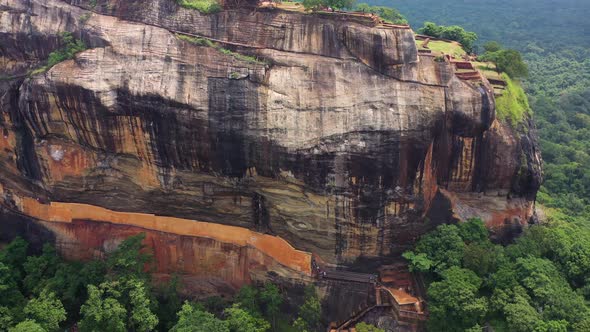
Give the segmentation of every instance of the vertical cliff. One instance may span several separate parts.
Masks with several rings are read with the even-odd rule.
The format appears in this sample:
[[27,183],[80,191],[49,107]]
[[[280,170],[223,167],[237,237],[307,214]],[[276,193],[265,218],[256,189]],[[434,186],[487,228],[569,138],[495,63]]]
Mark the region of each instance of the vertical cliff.
[[[540,161],[532,129],[522,134],[495,119],[494,95],[485,79],[475,83],[459,79],[452,64],[417,52],[413,31],[406,27],[379,26],[340,14],[306,14],[275,9],[228,9],[210,16],[179,7],[174,0],[0,0],[0,175],[3,229],[14,229],[15,220],[27,219],[27,200],[48,207],[50,202],[81,203],[126,213],[150,214],[240,227],[285,240],[296,249],[312,254],[331,266],[351,266],[361,259],[392,260],[425,232],[439,224],[480,215],[498,237],[512,236],[531,220],[533,201],[540,182]],[[272,257],[273,246],[260,249],[233,239],[217,239],[163,228],[160,219],[146,225],[85,210],[79,217],[65,221],[62,215],[29,214],[29,225],[21,233],[40,234],[54,242],[67,257],[81,258],[99,255],[127,234],[143,230],[157,253],[160,274],[178,270],[205,280],[209,278],[235,286],[273,270],[286,277],[307,278],[305,274]],[[85,42],[88,49],[44,72],[30,73],[43,64],[51,52],[62,47],[64,31]]]

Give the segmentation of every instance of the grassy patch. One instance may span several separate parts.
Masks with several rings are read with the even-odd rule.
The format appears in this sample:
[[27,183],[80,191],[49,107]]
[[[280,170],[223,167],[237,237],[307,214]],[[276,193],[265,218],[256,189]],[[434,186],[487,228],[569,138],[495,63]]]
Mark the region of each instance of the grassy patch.
[[496,68],[494,64],[490,62],[482,62],[474,61],[476,62],[472,62],[473,66],[481,71],[488,78],[498,79],[502,79],[500,74],[496,71]]
[[526,115],[530,115],[532,111],[529,105],[527,97],[522,87],[516,82],[511,80],[506,74],[502,74],[502,79],[506,81],[507,85],[502,95],[496,98],[496,103],[497,117],[502,121],[506,121],[515,126],[519,124],[524,120]]
[[177,38],[178,38],[187,42],[200,46],[212,47],[216,47],[215,42],[214,44],[211,40],[204,38],[196,37],[185,35],[177,34]]
[[[451,55],[454,57],[459,58],[466,54],[465,50],[457,43],[442,41],[438,41],[432,40],[427,44],[428,48],[434,53],[438,54],[442,54],[442,53]],[[423,41],[417,41],[418,48],[423,48]]]
[[179,34],[177,34],[177,38],[185,41],[195,45],[201,46],[212,47],[216,49],[220,52],[226,55],[230,55],[239,60],[259,64],[266,64],[266,62],[262,61],[257,58],[253,56],[246,55],[223,48],[217,44],[206,38],[196,37]]
[[215,0],[177,0],[180,6],[185,8],[198,10],[200,13],[207,14],[211,14],[216,13],[222,10],[221,5]]
[[240,53],[234,52],[230,50],[222,48],[219,48],[219,51],[223,53],[223,54],[230,55],[239,60],[255,63],[264,64],[264,62],[257,59],[256,57],[242,54]]
[[59,49],[50,53],[46,65],[42,67],[38,68],[34,70],[29,73],[30,76],[42,73],[48,70],[55,65],[66,60],[71,59],[75,56],[76,53],[86,50],[86,45],[82,41],[74,38],[70,32],[65,32],[60,35],[61,41],[63,46]]

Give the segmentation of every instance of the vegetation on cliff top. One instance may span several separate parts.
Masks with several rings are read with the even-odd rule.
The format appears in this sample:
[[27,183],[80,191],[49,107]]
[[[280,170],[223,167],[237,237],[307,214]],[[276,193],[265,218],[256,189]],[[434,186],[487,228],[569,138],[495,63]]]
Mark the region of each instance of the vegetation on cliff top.
[[[451,42],[436,40],[432,40],[428,42],[428,49],[429,49],[436,54],[443,54],[441,53],[447,54],[459,59],[463,57],[466,53],[464,49],[462,48],[460,44]],[[423,46],[424,41],[416,41],[419,43],[419,47]]]
[[195,45],[215,48],[220,52],[226,55],[230,55],[239,60],[259,64],[265,65],[267,63],[255,57],[247,55],[232,51],[228,49],[222,47],[216,43],[206,38],[196,37],[185,35],[180,34],[176,34],[177,38],[185,41]]
[[459,42],[463,47],[469,53],[473,51],[474,43],[478,38],[477,34],[473,32],[467,31],[462,27],[456,25],[450,26],[440,26],[432,22],[425,22],[423,27],[418,30],[419,33],[432,37],[450,40]]
[[347,9],[365,13],[371,13],[377,15],[384,21],[391,24],[398,24],[403,25],[408,24],[407,19],[396,9],[389,6],[372,6],[366,3],[359,3],[355,5],[356,0],[301,0],[301,3],[306,11],[317,11],[329,9],[336,10],[343,10]]
[[66,60],[72,59],[76,53],[86,50],[86,45],[80,40],[73,37],[73,35],[69,32],[63,32],[60,36],[60,43],[62,46],[57,50],[50,53],[48,57],[47,64],[31,72],[30,75],[38,74],[44,72],[48,70],[55,65]]
[[397,9],[389,7],[381,6],[371,6],[365,3],[358,3],[354,10],[367,13],[372,13],[377,15],[386,22],[393,24],[408,24],[407,20]]
[[550,226],[538,225],[530,227],[515,243],[505,247],[489,242],[487,229],[480,219],[471,219],[457,225],[442,225],[420,238],[414,250],[404,254],[413,270],[422,272],[426,277],[428,284],[427,291],[430,316],[428,324],[430,331],[481,331],[483,326],[489,324],[497,331],[567,331],[582,332],[590,329],[590,230],[554,219]]
[[503,72],[512,78],[524,78],[528,77],[528,66],[523,60],[519,51],[512,49],[504,49],[497,41],[490,41],[483,45],[485,53],[479,56],[478,60],[486,62],[490,62],[494,63],[496,69],[499,73]]
[[185,8],[198,10],[200,13],[207,14],[211,14],[216,13],[222,10],[221,5],[215,0],[177,0],[179,5]]
[[303,0],[302,3],[305,9],[315,11],[329,8],[334,9],[350,9],[354,7],[356,0]]
[[496,97],[496,113],[499,120],[508,122],[515,127],[528,117],[532,115],[532,111],[529,105],[528,99],[522,87],[518,83],[513,81],[507,74],[502,74],[501,77],[506,82],[506,86],[501,96]]

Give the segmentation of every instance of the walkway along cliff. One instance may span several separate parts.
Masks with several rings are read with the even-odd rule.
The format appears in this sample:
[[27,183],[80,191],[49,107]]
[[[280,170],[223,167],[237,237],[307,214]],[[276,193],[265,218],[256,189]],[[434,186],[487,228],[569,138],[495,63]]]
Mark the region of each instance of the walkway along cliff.
[[[531,122],[521,131],[495,120],[494,94],[487,80],[462,80],[451,63],[417,51],[413,31],[407,27],[379,25],[339,13],[308,14],[271,8],[228,8],[211,16],[179,7],[174,0],[0,0],[0,240],[6,241],[20,233],[34,243],[52,241],[63,255],[72,258],[100,257],[127,236],[144,230],[158,260],[158,276],[180,271],[186,288],[203,295],[234,289],[244,283],[278,276],[292,282],[310,282],[307,262],[313,254],[330,268],[361,270],[399,260],[399,254],[410,247],[419,236],[439,224],[477,216],[483,218],[498,241],[510,239],[533,219],[533,203],[541,179],[540,158]],[[45,71],[40,70],[50,53],[62,47],[64,31],[83,41],[87,49]],[[340,292],[335,285],[327,291],[326,302]]]

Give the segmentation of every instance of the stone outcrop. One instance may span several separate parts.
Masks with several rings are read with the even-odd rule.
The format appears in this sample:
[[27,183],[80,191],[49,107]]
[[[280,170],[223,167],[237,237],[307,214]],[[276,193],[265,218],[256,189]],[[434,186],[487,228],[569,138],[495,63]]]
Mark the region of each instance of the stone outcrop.
[[[417,52],[412,30],[401,27],[374,27],[337,15],[304,14],[273,9],[230,9],[208,16],[178,6],[174,0],[0,0],[0,178],[3,207],[10,210],[0,222],[7,226],[27,212],[17,203],[29,197],[44,205],[53,202],[87,204],[121,212],[151,214],[240,227],[282,238],[299,250],[312,253],[328,265],[353,266],[362,258],[379,261],[393,260],[424,233],[438,224],[480,215],[500,239],[515,235],[533,216],[533,201],[541,179],[540,160],[532,123],[528,131],[518,131],[496,120],[493,92],[485,79],[479,85],[458,79],[451,64]],[[201,256],[204,264],[215,264],[223,252],[236,261],[211,274],[211,278],[235,285],[283,268],[283,277],[300,273],[252,247],[179,232],[150,230],[148,238],[165,262],[158,269],[163,275],[184,264],[193,267]],[[87,217],[64,225],[40,216],[30,216],[37,228],[27,227],[57,243],[59,251],[76,258],[78,247],[85,258],[108,250],[110,242],[146,228],[131,223],[105,224],[113,221]],[[84,41],[88,49],[40,74],[27,74],[41,66],[50,53],[60,47],[60,33],[67,31]],[[217,48],[179,38],[181,34],[217,41]],[[206,269],[179,269],[206,280]]]

